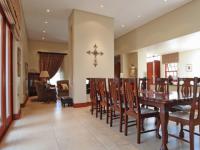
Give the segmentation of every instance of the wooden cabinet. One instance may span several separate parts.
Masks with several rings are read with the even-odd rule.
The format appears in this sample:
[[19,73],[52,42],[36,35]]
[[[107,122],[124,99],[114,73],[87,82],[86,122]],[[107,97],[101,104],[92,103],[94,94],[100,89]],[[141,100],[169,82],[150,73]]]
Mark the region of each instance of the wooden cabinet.
[[36,91],[35,82],[39,80],[40,79],[39,75],[41,74],[37,73],[28,73],[28,90],[29,96],[36,96],[37,95]]
[[147,73],[148,85],[150,85],[154,83],[155,79],[156,78],[160,77],[160,61],[156,60],[152,62],[148,62],[147,65]]

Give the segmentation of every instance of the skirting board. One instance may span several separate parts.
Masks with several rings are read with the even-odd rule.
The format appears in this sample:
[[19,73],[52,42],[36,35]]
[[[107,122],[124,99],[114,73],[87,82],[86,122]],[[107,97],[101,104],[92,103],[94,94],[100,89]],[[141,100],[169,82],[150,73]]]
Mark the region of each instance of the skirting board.
[[72,106],[75,108],[87,107],[91,105],[91,102],[87,102],[85,103],[76,103]]
[[21,117],[21,108],[17,114],[13,114],[13,120],[19,120]]
[[27,95],[26,97],[23,104],[20,104],[20,107],[23,108],[25,107],[27,102],[29,98]]

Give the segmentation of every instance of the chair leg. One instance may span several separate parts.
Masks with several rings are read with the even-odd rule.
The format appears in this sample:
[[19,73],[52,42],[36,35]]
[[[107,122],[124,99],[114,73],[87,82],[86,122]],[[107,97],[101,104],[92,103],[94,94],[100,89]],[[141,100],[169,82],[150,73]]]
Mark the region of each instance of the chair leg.
[[120,112],[120,129],[119,129],[121,133],[122,131],[122,124],[123,118],[123,114],[124,113]]
[[109,107],[107,105],[106,117],[106,122],[108,125],[109,121]]
[[99,108],[98,104],[96,104],[96,118],[98,118],[98,114]]
[[110,114],[110,127],[112,127],[113,119],[113,111],[111,107]]
[[139,119],[137,119],[137,143],[140,144],[140,140],[141,134],[140,136],[141,130],[141,120]]
[[141,119],[141,131],[145,131],[144,124],[144,119]]
[[189,126],[190,134],[190,150],[194,150],[194,126],[192,125]]
[[91,109],[91,113],[93,116],[94,107],[92,102]]
[[182,140],[184,137],[183,124],[180,125],[181,127],[179,135],[179,136]]
[[124,131],[125,136],[127,136],[128,130],[128,116],[129,115],[125,114],[125,133]]
[[100,120],[102,120],[102,115],[103,111],[102,113],[103,109],[101,105],[100,106]]
[[159,139],[161,139],[161,137],[159,133],[159,129],[161,124],[160,117],[157,117],[156,120],[157,120],[156,129],[156,137]]

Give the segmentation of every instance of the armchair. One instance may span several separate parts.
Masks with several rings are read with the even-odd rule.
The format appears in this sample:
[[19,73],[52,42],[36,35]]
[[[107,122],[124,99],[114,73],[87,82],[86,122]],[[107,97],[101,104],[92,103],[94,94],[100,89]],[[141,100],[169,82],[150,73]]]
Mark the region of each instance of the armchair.
[[59,80],[61,81],[57,81],[57,87],[58,97],[69,96],[69,81],[67,80]]
[[51,100],[56,101],[57,99],[56,93],[56,89],[55,88],[47,87],[46,87],[45,83],[37,81],[35,84],[36,88],[37,95],[38,97],[38,101],[42,101],[46,102]]

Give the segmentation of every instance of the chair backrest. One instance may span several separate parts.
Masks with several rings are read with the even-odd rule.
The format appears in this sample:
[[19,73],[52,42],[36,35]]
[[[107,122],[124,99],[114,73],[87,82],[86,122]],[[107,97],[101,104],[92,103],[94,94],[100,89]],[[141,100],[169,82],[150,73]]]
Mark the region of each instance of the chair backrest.
[[95,78],[89,78],[90,86],[90,99],[93,103],[93,101],[97,101],[97,98],[96,95],[97,97],[96,92],[96,87]]
[[136,114],[140,114],[140,106],[138,96],[137,84],[137,80],[136,78],[133,78],[129,79],[122,79],[122,81],[124,89],[125,98],[124,99],[125,109],[126,111],[130,111]]
[[178,78],[177,88],[177,92],[183,95],[184,96],[192,96],[192,95],[194,92],[194,80],[196,79],[192,78]]
[[140,87],[137,89],[142,90],[147,90],[147,78],[139,78],[139,83],[138,87]]
[[121,93],[120,90],[121,92],[120,83],[120,79],[113,79],[109,78],[108,80],[109,86],[110,99],[110,103],[112,106],[113,104],[115,108],[120,108],[122,107],[122,103],[120,93]]
[[109,95],[107,95],[106,80],[105,78],[98,78],[96,79],[97,91],[100,97],[100,101],[108,102],[108,97],[107,96]]
[[[199,95],[198,86],[199,82],[200,84],[200,79],[198,78],[193,78],[193,83],[192,88],[193,86],[193,92],[192,90],[193,94],[193,99],[191,104],[190,117],[190,121],[198,121],[199,124],[200,122],[200,101],[199,101],[200,99],[198,93]],[[187,79],[187,82],[189,82],[189,79]]]
[[168,78],[156,78],[155,81],[155,91],[158,92],[167,92],[168,94],[169,90],[169,82]]

